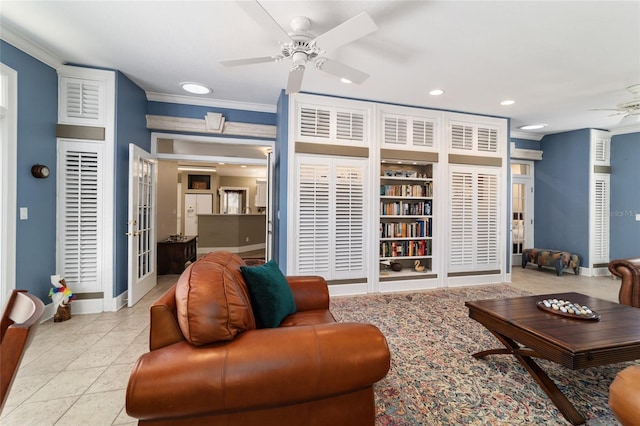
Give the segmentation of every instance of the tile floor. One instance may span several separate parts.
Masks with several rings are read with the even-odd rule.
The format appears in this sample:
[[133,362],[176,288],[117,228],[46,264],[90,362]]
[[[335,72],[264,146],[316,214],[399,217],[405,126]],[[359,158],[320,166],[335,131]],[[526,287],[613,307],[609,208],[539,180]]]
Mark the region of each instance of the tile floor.
[[[68,321],[57,323],[50,320],[40,324],[33,342],[23,357],[22,364],[0,417],[0,424],[6,426],[85,425],[129,425],[136,424],[135,420],[127,416],[124,408],[126,387],[130,372],[139,355],[148,351],[148,307],[177,279],[176,275],[159,276],[157,286],[133,308],[124,308],[117,312],[74,316]],[[559,278],[552,269],[537,270],[536,266],[530,266],[525,270],[519,267],[513,269],[512,286],[540,294],[567,291],[576,291],[616,302],[620,282],[609,277],[591,278],[574,275],[568,270]]]

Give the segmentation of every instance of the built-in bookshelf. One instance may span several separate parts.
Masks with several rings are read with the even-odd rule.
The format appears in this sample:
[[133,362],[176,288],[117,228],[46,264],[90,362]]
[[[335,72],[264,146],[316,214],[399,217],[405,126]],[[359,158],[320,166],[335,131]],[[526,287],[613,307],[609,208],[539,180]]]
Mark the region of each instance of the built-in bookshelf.
[[380,220],[379,239],[380,281],[390,281],[403,277],[407,279],[423,277],[432,273],[433,245],[433,190],[433,163],[417,164],[410,161],[399,161],[395,159],[391,161],[382,160],[380,172],[379,213]]

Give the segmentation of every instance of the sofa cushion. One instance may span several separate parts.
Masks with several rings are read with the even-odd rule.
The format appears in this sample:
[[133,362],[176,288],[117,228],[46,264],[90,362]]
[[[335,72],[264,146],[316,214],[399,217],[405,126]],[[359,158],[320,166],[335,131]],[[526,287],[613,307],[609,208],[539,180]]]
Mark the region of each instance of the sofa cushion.
[[251,302],[258,327],[263,328],[273,328],[278,327],[281,321],[287,316],[296,312],[296,307],[293,295],[285,276],[283,275],[275,261],[271,260],[265,264],[258,266],[243,266],[240,268],[243,275],[250,294]]
[[197,261],[188,267],[180,277],[176,286],[176,307],[179,326],[187,341],[198,346],[218,341],[231,340],[239,333],[252,328],[253,322],[251,307],[244,296],[242,287],[230,269],[222,265],[212,262]]

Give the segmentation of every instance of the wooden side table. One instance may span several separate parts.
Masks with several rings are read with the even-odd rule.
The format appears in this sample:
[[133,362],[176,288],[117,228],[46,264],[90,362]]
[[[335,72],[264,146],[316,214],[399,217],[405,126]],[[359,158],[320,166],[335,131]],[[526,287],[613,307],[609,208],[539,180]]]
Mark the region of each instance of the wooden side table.
[[189,261],[194,262],[197,257],[197,236],[185,236],[181,237],[171,237],[165,240],[158,242],[157,247],[157,270],[159,275],[170,274],[179,274],[183,272],[186,266],[184,265]]

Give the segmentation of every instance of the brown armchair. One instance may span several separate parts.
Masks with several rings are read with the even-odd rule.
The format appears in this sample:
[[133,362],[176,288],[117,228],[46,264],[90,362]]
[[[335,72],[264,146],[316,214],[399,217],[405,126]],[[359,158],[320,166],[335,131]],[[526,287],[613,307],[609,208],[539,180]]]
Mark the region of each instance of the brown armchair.
[[640,308],[640,257],[637,258],[617,259],[610,261],[608,268],[613,275],[622,279],[621,286],[619,292],[619,303],[626,305]]
[[44,312],[44,304],[40,299],[28,293],[24,290],[13,290],[0,320],[0,412],[1,412],[25,351],[35,335],[35,331]]
[[[240,272],[243,260],[231,253],[217,252],[208,255],[191,265],[181,276],[177,284],[168,290],[151,308],[150,352],[140,357],[131,374],[126,395],[127,413],[146,425],[184,425],[188,424],[227,425],[373,425],[375,418],[373,384],[385,376],[390,368],[390,353],[384,337],[377,328],[370,324],[336,323],[329,309],[329,296],[326,282],[320,277],[287,277],[295,302],[296,312],[285,317],[277,328],[257,328],[246,285]],[[221,341],[202,341],[215,334],[225,336]]]

